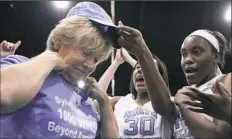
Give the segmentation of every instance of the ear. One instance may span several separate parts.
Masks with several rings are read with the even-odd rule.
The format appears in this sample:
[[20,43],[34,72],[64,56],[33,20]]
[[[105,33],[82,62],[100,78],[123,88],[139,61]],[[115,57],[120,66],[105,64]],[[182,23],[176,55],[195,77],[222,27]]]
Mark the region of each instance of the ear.
[[61,44],[56,42],[52,42],[53,48],[57,51],[61,48]]
[[218,53],[213,53],[213,60],[215,64],[218,64],[220,61],[220,57]]

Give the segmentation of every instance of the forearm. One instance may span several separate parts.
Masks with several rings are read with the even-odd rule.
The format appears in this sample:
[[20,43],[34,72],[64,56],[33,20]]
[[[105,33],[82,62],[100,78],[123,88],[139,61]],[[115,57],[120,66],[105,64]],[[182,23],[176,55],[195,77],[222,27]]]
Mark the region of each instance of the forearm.
[[106,93],[107,90],[111,80],[113,77],[116,71],[120,64],[118,62],[114,61],[108,68],[101,77],[98,82],[98,83]]
[[189,110],[182,105],[179,105],[179,107],[183,115],[183,117],[185,120],[185,122],[189,129],[192,135],[196,138],[219,138],[224,136],[224,133],[223,135],[222,130],[218,129],[217,125],[213,124],[215,123],[207,119],[200,113],[193,112]]
[[101,138],[119,138],[119,135],[117,122],[115,118],[111,104],[109,99],[107,98],[109,97],[104,97],[106,98],[102,101],[97,102],[99,103],[101,119],[102,119],[100,125],[100,134]]
[[137,61],[130,56],[130,57],[125,60],[134,68],[137,62]]
[[170,92],[164,81],[161,76],[157,67],[154,62],[152,55],[147,47],[143,47],[142,53],[141,51],[139,55],[136,55],[142,70],[149,96],[153,107],[156,112],[162,115],[168,115],[173,114],[173,110],[175,110],[175,106],[173,102],[171,100]]
[[51,71],[55,66],[57,64],[53,61],[55,61],[55,57],[51,57],[50,53],[45,52],[24,63],[6,66],[1,68],[1,105],[2,111],[0,112],[7,112],[8,110],[11,111],[12,109],[16,109],[21,107],[31,101],[38,91],[42,85],[45,79]]

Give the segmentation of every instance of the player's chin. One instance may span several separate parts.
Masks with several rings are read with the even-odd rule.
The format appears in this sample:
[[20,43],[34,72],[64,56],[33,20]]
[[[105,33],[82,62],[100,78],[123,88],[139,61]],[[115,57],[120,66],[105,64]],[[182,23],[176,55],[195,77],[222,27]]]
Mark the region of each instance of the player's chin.
[[135,88],[138,93],[142,92],[140,93],[144,92],[148,92],[147,91],[146,87],[137,87]]

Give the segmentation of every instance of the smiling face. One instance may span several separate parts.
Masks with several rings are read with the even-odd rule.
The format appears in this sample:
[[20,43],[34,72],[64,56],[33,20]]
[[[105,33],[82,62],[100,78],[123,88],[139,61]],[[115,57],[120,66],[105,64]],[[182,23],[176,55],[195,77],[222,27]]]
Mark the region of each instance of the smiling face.
[[181,65],[187,81],[190,85],[194,84],[198,84],[213,74],[215,70],[216,64],[217,66],[217,61],[215,57],[215,54],[213,53],[211,44],[208,41],[201,37],[197,36],[190,36],[185,40],[180,51],[181,51]]

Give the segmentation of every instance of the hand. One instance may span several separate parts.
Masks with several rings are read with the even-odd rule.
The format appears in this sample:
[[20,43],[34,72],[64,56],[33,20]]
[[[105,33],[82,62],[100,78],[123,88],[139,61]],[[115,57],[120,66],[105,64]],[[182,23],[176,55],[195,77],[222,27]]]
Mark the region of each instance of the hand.
[[231,92],[228,92],[230,91],[226,89],[226,88],[221,82],[217,81],[214,85],[212,89],[212,91],[215,93],[211,95],[209,95],[209,97],[223,112],[229,116],[231,116]]
[[69,65],[66,64],[64,59],[56,52],[54,52],[50,50],[46,50],[43,52],[44,54],[47,58],[47,59],[51,59],[54,60],[54,61],[56,64],[54,68],[54,70],[60,70],[64,69]]
[[[198,100],[204,101],[205,105],[207,105],[213,107],[220,109],[219,111],[221,111],[226,115],[229,117],[231,116],[231,93],[227,90],[223,84],[218,81],[217,81],[212,88],[213,94],[207,94],[193,88],[191,88],[198,96]],[[218,110],[213,110],[217,113],[214,114],[211,112],[206,111],[206,106],[201,106],[202,107],[201,110],[199,110],[199,112],[204,112],[209,114],[213,117],[214,117],[219,113]],[[198,103],[188,102],[191,104],[189,105],[196,106],[191,108],[194,111],[198,111],[199,108]]]
[[125,62],[124,57],[122,55],[122,51],[121,53],[122,49],[121,47],[121,49],[117,49],[116,54],[115,61],[119,64],[121,64]]
[[125,48],[121,48],[121,52],[122,56],[126,62],[129,62],[130,59],[133,59]]
[[57,67],[56,66],[56,70],[60,70],[64,69],[73,63],[78,55],[76,55],[76,51],[77,51],[74,47],[68,46],[61,46],[57,54],[58,54],[59,58],[59,63]]
[[125,26],[119,21],[118,29],[119,29],[118,33],[120,36],[118,40],[118,42],[120,46],[125,48],[126,49],[131,53],[137,55],[141,53],[143,49],[147,47],[142,35],[140,31],[131,27],[127,26]]
[[[219,94],[208,94],[204,93],[193,87],[187,87],[192,91],[185,92],[183,93],[195,99],[193,100],[187,100],[181,103],[186,106],[185,107],[192,111],[203,113],[204,113],[217,119],[223,120],[228,119],[229,115],[224,112],[226,111],[228,113],[229,110],[231,112],[231,105],[225,104],[223,100],[217,95]],[[229,114],[231,115],[231,113]]]
[[108,96],[105,91],[101,88],[93,77],[87,77],[85,83],[86,81],[86,85],[84,91],[89,97],[95,99],[99,102],[109,99]]
[[186,87],[182,87],[184,88],[179,89],[176,94],[174,98],[174,102],[178,105],[183,105],[184,103],[183,102],[187,101],[191,101],[192,99],[192,98],[184,93],[188,92],[192,90],[190,90]]
[[21,41],[18,41],[18,42],[14,44],[15,43],[8,42],[4,40],[5,41],[1,42],[0,46],[1,58],[3,58],[9,55],[14,55],[16,50],[17,50],[17,48],[21,45]]

